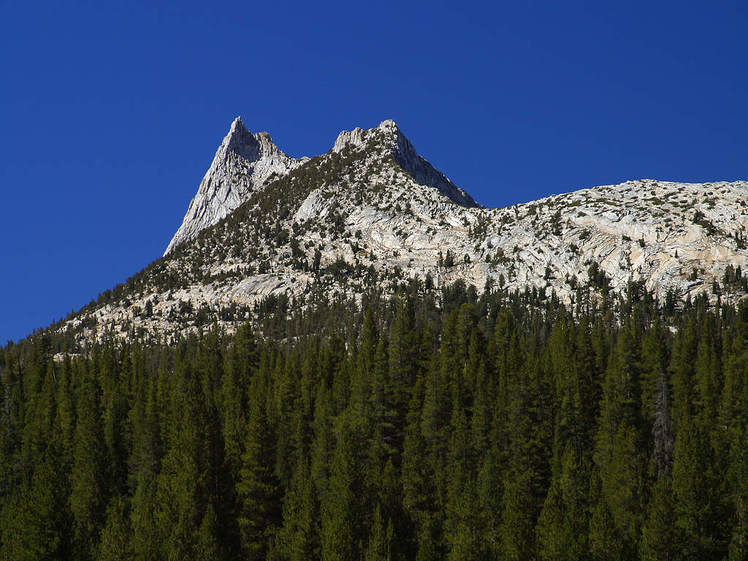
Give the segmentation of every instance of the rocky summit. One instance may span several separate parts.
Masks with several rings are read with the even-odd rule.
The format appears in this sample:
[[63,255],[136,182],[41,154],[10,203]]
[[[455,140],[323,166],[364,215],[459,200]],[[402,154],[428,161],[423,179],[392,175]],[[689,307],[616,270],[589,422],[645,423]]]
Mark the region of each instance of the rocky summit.
[[123,336],[134,331],[166,334],[193,330],[210,323],[219,323],[229,331],[252,314],[258,304],[269,299],[286,299],[301,303],[316,291],[358,297],[373,287],[387,293],[416,278],[428,289],[439,289],[459,280],[480,290],[529,290],[573,304],[581,298],[606,298],[632,288],[651,291],[656,297],[680,302],[703,293],[710,301],[734,302],[746,296],[748,204],[748,182],[677,183],[647,179],[584,189],[498,209],[485,209],[421,156],[395,123],[388,119],[375,128],[341,132],[328,153],[311,158],[293,159],[276,147],[267,133],[251,134],[238,117],[230,128],[163,257],[58,325],[84,340],[110,332]]
[[198,232],[216,223],[262,188],[270,179],[282,176],[306,162],[309,158],[295,159],[285,154],[276,147],[268,133],[264,132],[253,134],[247,130],[239,116],[232,122],[229,132],[219,147],[210,166],[190,204],[182,224],[173,237],[164,253],[167,254],[176,246],[195,237]]

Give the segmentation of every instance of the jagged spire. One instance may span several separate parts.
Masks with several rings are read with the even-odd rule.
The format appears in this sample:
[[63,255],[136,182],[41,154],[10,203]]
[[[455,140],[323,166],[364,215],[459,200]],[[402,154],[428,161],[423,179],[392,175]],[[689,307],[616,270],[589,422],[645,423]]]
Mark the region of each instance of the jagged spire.
[[239,115],[231,123],[229,131],[222,141],[185,215],[182,223],[167,247],[165,254],[169,253],[178,245],[196,236],[199,231],[216,223],[248,198],[249,193],[262,188],[269,177],[284,175],[305,162],[306,158],[296,159],[284,154],[273,142],[269,134],[264,131],[253,135],[244,124]]

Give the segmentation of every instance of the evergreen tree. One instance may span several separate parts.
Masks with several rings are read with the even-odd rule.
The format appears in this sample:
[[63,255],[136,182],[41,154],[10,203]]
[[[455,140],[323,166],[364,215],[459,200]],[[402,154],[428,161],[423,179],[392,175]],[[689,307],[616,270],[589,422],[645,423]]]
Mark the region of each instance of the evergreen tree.
[[[70,336],[49,331],[0,350],[0,559],[267,559],[273,561],[348,559],[492,560],[497,559],[745,559],[747,549],[746,445],[748,305],[711,307],[704,297],[663,308],[634,285],[624,298],[591,298],[580,288],[573,313],[541,290],[476,292],[463,283],[436,291],[415,281],[402,284],[394,301],[372,290],[362,304],[344,296],[329,298],[317,289],[292,304],[276,297],[258,305],[256,317],[232,336],[217,328],[169,342],[108,340],[80,350]],[[51,357],[61,349],[77,349],[62,361]]]
[[132,546],[132,535],[127,500],[121,496],[117,496],[112,499],[107,510],[106,521],[101,534],[101,538],[98,547],[97,561],[125,561],[133,559],[134,553]]
[[[620,553],[625,559],[635,558],[637,539],[642,519],[643,467],[640,449],[641,437],[639,431],[639,409],[636,398],[637,362],[634,335],[630,326],[623,329],[610,362],[603,389],[603,400],[595,450],[595,463],[599,471],[601,494],[598,507],[593,513],[593,529],[591,537],[601,552],[620,549]],[[612,520],[612,528],[603,527]],[[609,546],[604,545],[609,540]]]
[[319,502],[316,489],[310,476],[309,464],[306,458],[301,458],[299,462],[283,502],[283,524],[276,537],[271,558],[288,561],[312,561],[320,559],[320,543]]
[[681,418],[681,426],[675,441],[672,483],[675,514],[675,525],[678,535],[678,545],[680,559],[719,559],[722,555],[720,539],[721,520],[719,506],[719,496],[714,492],[717,487],[711,471],[712,460],[711,449],[705,428]]
[[161,529],[157,527],[156,502],[156,482],[155,478],[143,478],[138,484],[132,502],[130,521],[130,525],[132,529],[132,542],[133,558],[139,561],[155,561],[163,558],[159,546],[160,540],[164,538],[161,533]]
[[223,427],[226,457],[233,476],[237,477],[243,449],[247,418],[249,384],[258,367],[259,358],[256,342],[249,325],[245,324],[241,326],[233,340],[228,352],[221,387]]
[[99,532],[103,526],[109,490],[107,484],[107,455],[101,425],[101,416],[98,387],[92,382],[88,382],[81,389],[78,405],[78,416],[75,430],[73,455],[70,479],[71,486],[70,507],[74,520],[76,551],[76,556],[81,559],[91,558],[94,554]]
[[275,443],[271,427],[268,421],[266,408],[267,398],[267,389],[262,375],[258,375],[253,380],[251,392],[250,416],[245,438],[244,452],[236,488],[239,505],[239,514],[237,519],[241,534],[241,548],[245,559],[264,560],[271,540],[281,518],[280,500],[281,492],[275,473]]
[[4,561],[51,561],[70,558],[72,553],[70,541],[71,529],[70,511],[67,502],[68,487],[62,467],[58,461],[57,454],[50,450],[38,466],[34,474],[29,488],[20,490],[5,506],[2,512],[0,558]]
[[55,400],[57,408],[54,427],[55,433],[54,438],[59,444],[66,462],[70,461],[72,456],[74,432],[76,423],[72,382],[71,378],[72,374],[72,366],[69,356],[62,364],[60,370],[57,387],[57,392]]
[[220,533],[218,526],[218,520],[212,505],[210,503],[207,507],[198,531],[196,551],[194,559],[197,561],[218,561],[224,558],[218,542],[218,537]]
[[679,558],[679,544],[676,531],[674,510],[670,477],[664,474],[658,478],[653,490],[648,509],[647,517],[642,529],[641,546],[641,561],[666,561]]
[[198,532],[208,503],[207,478],[209,470],[206,460],[206,420],[205,397],[200,383],[189,364],[178,365],[179,386],[175,397],[174,411],[178,415],[171,438],[170,447],[163,460],[156,484],[156,498],[154,515],[162,556],[169,559],[193,558],[196,554]]
[[327,492],[321,501],[321,556],[324,561],[345,561],[358,558],[362,551],[363,530],[362,525],[363,512],[360,507],[362,484],[360,477],[360,458],[354,431],[344,420],[340,429],[332,462],[329,486]]
[[748,432],[745,425],[738,425],[732,431],[732,437],[729,455],[729,464],[727,478],[732,514],[732,530],[729,537],[728,556],[730,561],[748,559],[748,485],[745,484],[748,479],[748,448],[745,444],[748,440]]
[[391,561],[392,557],[391,548],[393,529],[391,522],[385,525],[381,510],[382,509],[376,508],[374,519],[367,546],[364,555],[364,561]]
[[539,558],[545,560],[572,560],[585,558],[588,550],[587,536],[588,519],[587,514],[587,493],[586,468],[577,457],[578,452],[569,443],[564,450],[559,471],[553,478],[541,511],[536,529],[537,534]]

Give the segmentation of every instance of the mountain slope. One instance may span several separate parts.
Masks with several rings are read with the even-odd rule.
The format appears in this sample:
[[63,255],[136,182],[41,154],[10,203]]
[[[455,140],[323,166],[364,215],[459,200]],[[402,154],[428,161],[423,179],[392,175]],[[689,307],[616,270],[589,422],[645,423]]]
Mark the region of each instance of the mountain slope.
[[[165,333],[190,330],[215,320],[229,328],[248,317],[255,304],[269,297],[306,298],[316,290],[357,295],[374,286],[389,292],[412,277],[438,288],[460,280],[477,287],[511,290],[529,287],[572,303],[587,294],[599,299],[607,292],[624,291],[632,282],[662,297],[693,297],[704,292],[711,300],[735,301],[745,296],[748,283],[741,271],[748,271],[748,255],[744,240],[748,227],[747,182],[691,184],[644,180],[580,190],[502,209],[484,209],[422,158],[391,120],[373,129],[342,132],[329,152],[306,161],[290,162],[285,171],[241,190],[230,187],[221,192],[244,193],[245,200],[230,214],[222,201],[239,201],[239,196],[204,198],[207,220],[193,220],[181,244],[172,243],[166,256],[83,310],[65,325],[87,339],[110,329],[123,335],[134,329]],[[232,142],[225,143],[226,161],[239,162],[226,176],[248,186],[258,166],[241,173],[241,158],[248,162],[252,157],[229,155]]]

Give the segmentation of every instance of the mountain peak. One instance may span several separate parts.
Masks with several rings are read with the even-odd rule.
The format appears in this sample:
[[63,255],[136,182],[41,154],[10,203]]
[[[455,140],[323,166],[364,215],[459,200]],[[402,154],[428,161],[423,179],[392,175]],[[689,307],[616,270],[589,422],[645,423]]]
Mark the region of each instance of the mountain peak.
[[240,116],[237,116],[232,122],[228,133],[224,138],[222,143],[216,155],[216,158],[225,159],[232,153],[236,154],[249,162],[253,162],[260,159],[265,155],[279,152],[279,150],[275,145],[267,132],[251,133],[244,124]]
[[386,119],[379,124],[377,128],[381,130],[391,131],[399,133],[399,128],[397,124],[394,120],[390,119]]
[[178,245],[194,237],[203,229],[214,224],[246,200],[251,192],[261,189],[271,177],[282,176],[307,161],[307,158],[295,159],[285,154],[275,145],[267,132],[250,133],[239,115],[231,123],[229,131],[222,141],[189,207],[181,225],[167,247],[165,254],[170,252]]
[[369,129],[364,129],[357,127],[350,131],[345,130],[340,132],[333,146],[333,152],[340,152],[347,147],[362,148],[371,142],[377,140],[379,145],[384,138],[387,148],[393,148],[392,143],[397,142],[401,139],[406,143],[410,144],[404,136],[395,121],[388,119],[381,122],[377,127]]
[[241,116],[237,116],[232,122],[230,127],[230,131],[233,131],[241,127],[246,128],[242,120]]
[[420,184],[437,189],[451,200],[463,206],[472,207],[480,206],[467,192],[457,186],[448,178],[431,165],[428,161],[418,154],[411,142],[405,137],[400,128],[394,120],[388,119],[381,122],[376,128],[368,129],[355,128],[351,131],[342,131],[338,136],[333,147],[332,152],[340,152],[347,148],[364,149],[389,155],[393,157],[406,173],[410,175]]

